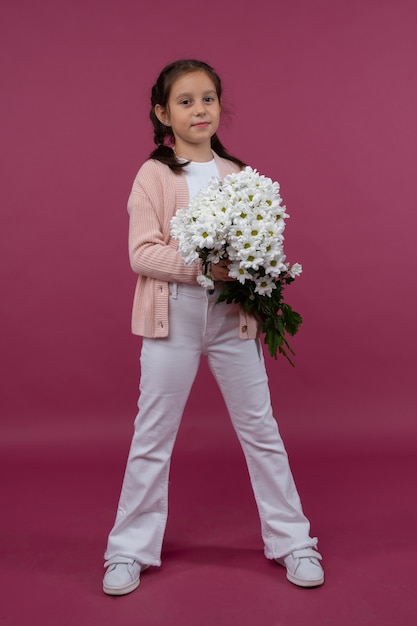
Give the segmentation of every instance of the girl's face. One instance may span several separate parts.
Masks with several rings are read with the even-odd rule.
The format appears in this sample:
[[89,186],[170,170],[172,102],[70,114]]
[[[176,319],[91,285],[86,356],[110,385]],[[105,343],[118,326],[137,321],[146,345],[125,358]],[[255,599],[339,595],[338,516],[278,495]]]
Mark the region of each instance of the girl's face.
[[196,156],[211,155],[210,140],[217,130],[220,120],[221,105],[213,82],[203,70],[197,70],[183,75],[177,78],[172,85],[166,108],[156,104],[155,111],[158,118],[163,124],[171,126],[175,139],[175,147],[177,155],[190,160],[196,160]]

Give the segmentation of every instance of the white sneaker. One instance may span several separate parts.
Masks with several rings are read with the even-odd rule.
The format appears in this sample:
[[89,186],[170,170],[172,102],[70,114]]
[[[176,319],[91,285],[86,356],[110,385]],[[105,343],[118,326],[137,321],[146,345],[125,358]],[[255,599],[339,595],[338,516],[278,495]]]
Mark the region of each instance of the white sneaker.
[[313,587],[322,585],[324,582],[324,571],[319,561],[323,558],[315,549],[307,548],[293,551],[290,555],[274,560],[287,569],[287,579],[294,584],[303,587]]
[[106,571],[103,581],[103,592],[109,595],[125,595],[135,590],[140,585],[140,573],[148,567],[142,566],[133,559],[121,557],[115,557],[105,563]]

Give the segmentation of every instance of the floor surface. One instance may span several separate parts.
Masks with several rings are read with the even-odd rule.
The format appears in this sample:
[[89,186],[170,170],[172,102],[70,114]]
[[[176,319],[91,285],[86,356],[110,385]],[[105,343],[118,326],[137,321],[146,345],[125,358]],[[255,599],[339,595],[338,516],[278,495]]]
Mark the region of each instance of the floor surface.
[[52,441],[3,448],[1,539],[2,550],[0,626],[22,626],[38,624],[45,626],[128,626],[136,624],[174,626],[414,626],[417,622],[416,565],[416,453],[407,442],[401,449],[384,444],[360,447],[346,442],[338,446],[325,444],[300,445],[292,438],[286,442],[294,474],[306,513],[312,523],[312,534],[319,536],[326,574],[325,586],[315,589],[299,589],[286,580],[284,569],[263,557],[257,514],[243,457],[229,425],[219,421],[212,427],[183,423],[174,453],[171,475],[170,512],[161,568],[146,571],[138,590],[121,598],[106,597],[101,590],[105,541],[113,520],[131,432],[95,443],[88,440]]

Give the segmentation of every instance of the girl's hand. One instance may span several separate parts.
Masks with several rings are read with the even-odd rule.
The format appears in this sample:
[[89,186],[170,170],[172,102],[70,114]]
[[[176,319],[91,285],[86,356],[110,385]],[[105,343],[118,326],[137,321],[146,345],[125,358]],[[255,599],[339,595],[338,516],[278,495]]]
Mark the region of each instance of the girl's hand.
[[229,263],[226,261],[220,261],[219,263],[211,265],[211,274],[214,281],[230,281],[235,279],[231,278],[228,274],[228,269]]

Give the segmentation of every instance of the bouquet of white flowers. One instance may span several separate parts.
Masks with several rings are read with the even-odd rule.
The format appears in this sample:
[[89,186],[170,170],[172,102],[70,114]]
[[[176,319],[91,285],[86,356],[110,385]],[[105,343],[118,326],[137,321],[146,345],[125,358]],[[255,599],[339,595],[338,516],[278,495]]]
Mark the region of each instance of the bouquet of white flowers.
[[213,281],[210,273],[211,265],[227,260],[229,276],[237,280],[225,282],[225,287],[218,298],[218,302],[237,303],[258,319],[270,354],[276,358],[278,353],[282,354],[294,365],[288,354],[287,349],[294,355],[285,334],[294,335],[302,321],[302,317],[283,301],[283,291],[302,271],[301,265],[296,263],[291,266],[287,263],[283,248],[285,220],[289,216],[280,196],[279,183],[259,174],[256,170],[248,167],[238,173],[228,175],[223,181],[214,177],[207,187],[198,193],[188,207],[179,209],[171,221],[171,234],[178,242],[186,264],[202,261],[203,273],[197,278],[204,288],[213,288]]

